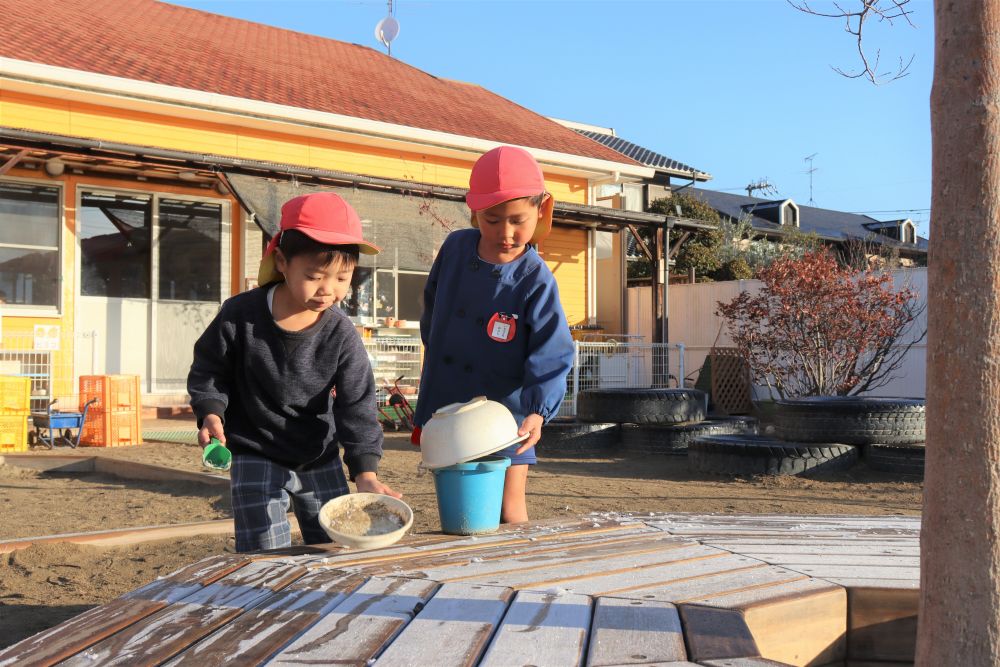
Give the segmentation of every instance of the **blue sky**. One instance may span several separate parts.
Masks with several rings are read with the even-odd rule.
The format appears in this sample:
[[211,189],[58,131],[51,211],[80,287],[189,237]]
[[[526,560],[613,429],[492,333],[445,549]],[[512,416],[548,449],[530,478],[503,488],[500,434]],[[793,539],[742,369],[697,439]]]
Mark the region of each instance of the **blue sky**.
[[[898,20],[893,27],[873,23],[865,29],[870,52],[879,50],[886,68],[914,56],[908,77],[880,86],[838,75],[830,66],[851,70],[858,65],[855,42],[838,20],[808,16],[792,9],[784,0],[667,0],[652,2],[396,0],[394,14],[402,28],[392,47],[393,56],[437,76],[474,82],[542,114],[614,128],[618,135],[714,175],[707,187],[741,193],[748,183],[766,177],[782,195],[807,205],[811,195],[805,157],[814,154],[813,199],[818,207],[869,213],[877,219],[912,218],[923,236],[928,234],[930,195],[930,140],[929,101],[933,64],[933,9],[931,0],[912,1],[914,28]],[[388,12],[385,0],[177,0],[177,4],[381,49],[374,37],[374,26]],[[819,0],[812,5],[823,10],[832,4]]]

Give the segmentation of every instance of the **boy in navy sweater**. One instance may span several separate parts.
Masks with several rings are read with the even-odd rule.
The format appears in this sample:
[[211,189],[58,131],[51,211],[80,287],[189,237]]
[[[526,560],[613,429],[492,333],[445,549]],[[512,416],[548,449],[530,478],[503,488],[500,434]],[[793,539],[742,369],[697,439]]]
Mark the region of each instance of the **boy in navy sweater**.
[[270,242],[260,267],[258,288],[228,299],[196,345],[187,384],[202,446],[215,436],[232,450],[231,486],[237,552],[289,547],[292,536],[286,514],[291,502],[306,544],[329,542],[318,520],[319,510],[326,501],[349,492],[337,444],[344,448],[343,460],[358,491],[400,495],[377,479],[383,439],[375,402],[376,389],[367,353],[352,323],[340,308],[335,307],[348,292],[359,252],[376,255],[378,248],[363,239],[360,220],[354,210],[337,194],[322,192],[293,198],[282,207],[281,230]]
[[[554,200],[546,191],[542,173],[532,155],[520,148],[501,146],[482,155],[473,168],[466,200],[472,211],[472,228],[449,234],[436,258],[425,287],[421,334],[426,350],[414,423],[420,428],[438,408],[484,395],[507,406],[520,424],[519,434],[528,439],[497,453],[512,459],[505,480],[501,519],[505,523],[528,521],[525,492],[528,467],[537,462],[534,451],[544,423],[556,415],[566,390],[566,377],[573,364],[574,348],[554,276],[533,246],[550,233]],[[419,445],[419,428],[413,439]]]

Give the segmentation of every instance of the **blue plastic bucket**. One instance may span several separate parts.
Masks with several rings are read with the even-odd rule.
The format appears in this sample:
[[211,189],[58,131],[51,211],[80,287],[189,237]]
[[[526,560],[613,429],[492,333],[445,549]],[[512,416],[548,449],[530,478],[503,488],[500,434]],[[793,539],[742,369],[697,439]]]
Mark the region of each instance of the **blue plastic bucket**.
[[499,527],[506,470],[510,465],[510,458],[498,456],[488,456],[473,461],[433,470],[441,525],[444,533],[458,535],[470,535],[495,531]]

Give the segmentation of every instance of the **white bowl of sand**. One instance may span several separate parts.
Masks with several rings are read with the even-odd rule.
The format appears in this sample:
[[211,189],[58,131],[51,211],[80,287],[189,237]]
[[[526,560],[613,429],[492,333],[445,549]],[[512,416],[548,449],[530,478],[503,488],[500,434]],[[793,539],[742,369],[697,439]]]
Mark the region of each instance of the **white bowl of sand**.
[[345,546],[358,549],[374,549],[389,546],[400,540],[412,526],[413,518],[413,511],[405,502],[387,495],[371,493],[353,493],[340,496],[324,504],[319,513],[319,522],[332,541]]

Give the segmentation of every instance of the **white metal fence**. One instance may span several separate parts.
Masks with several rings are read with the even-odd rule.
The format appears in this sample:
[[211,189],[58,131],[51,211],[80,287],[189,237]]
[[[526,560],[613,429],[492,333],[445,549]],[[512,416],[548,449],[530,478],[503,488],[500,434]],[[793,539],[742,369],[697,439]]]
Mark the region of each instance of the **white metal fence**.
[[574,364],[567,381],[567,393],[559,412],[559,417],[575,417],[577,413],[577,398],[580,391],[604,388],[671,388],[684,386],[685,368],[684,345],[634,342],[611,342],[575,342]]

